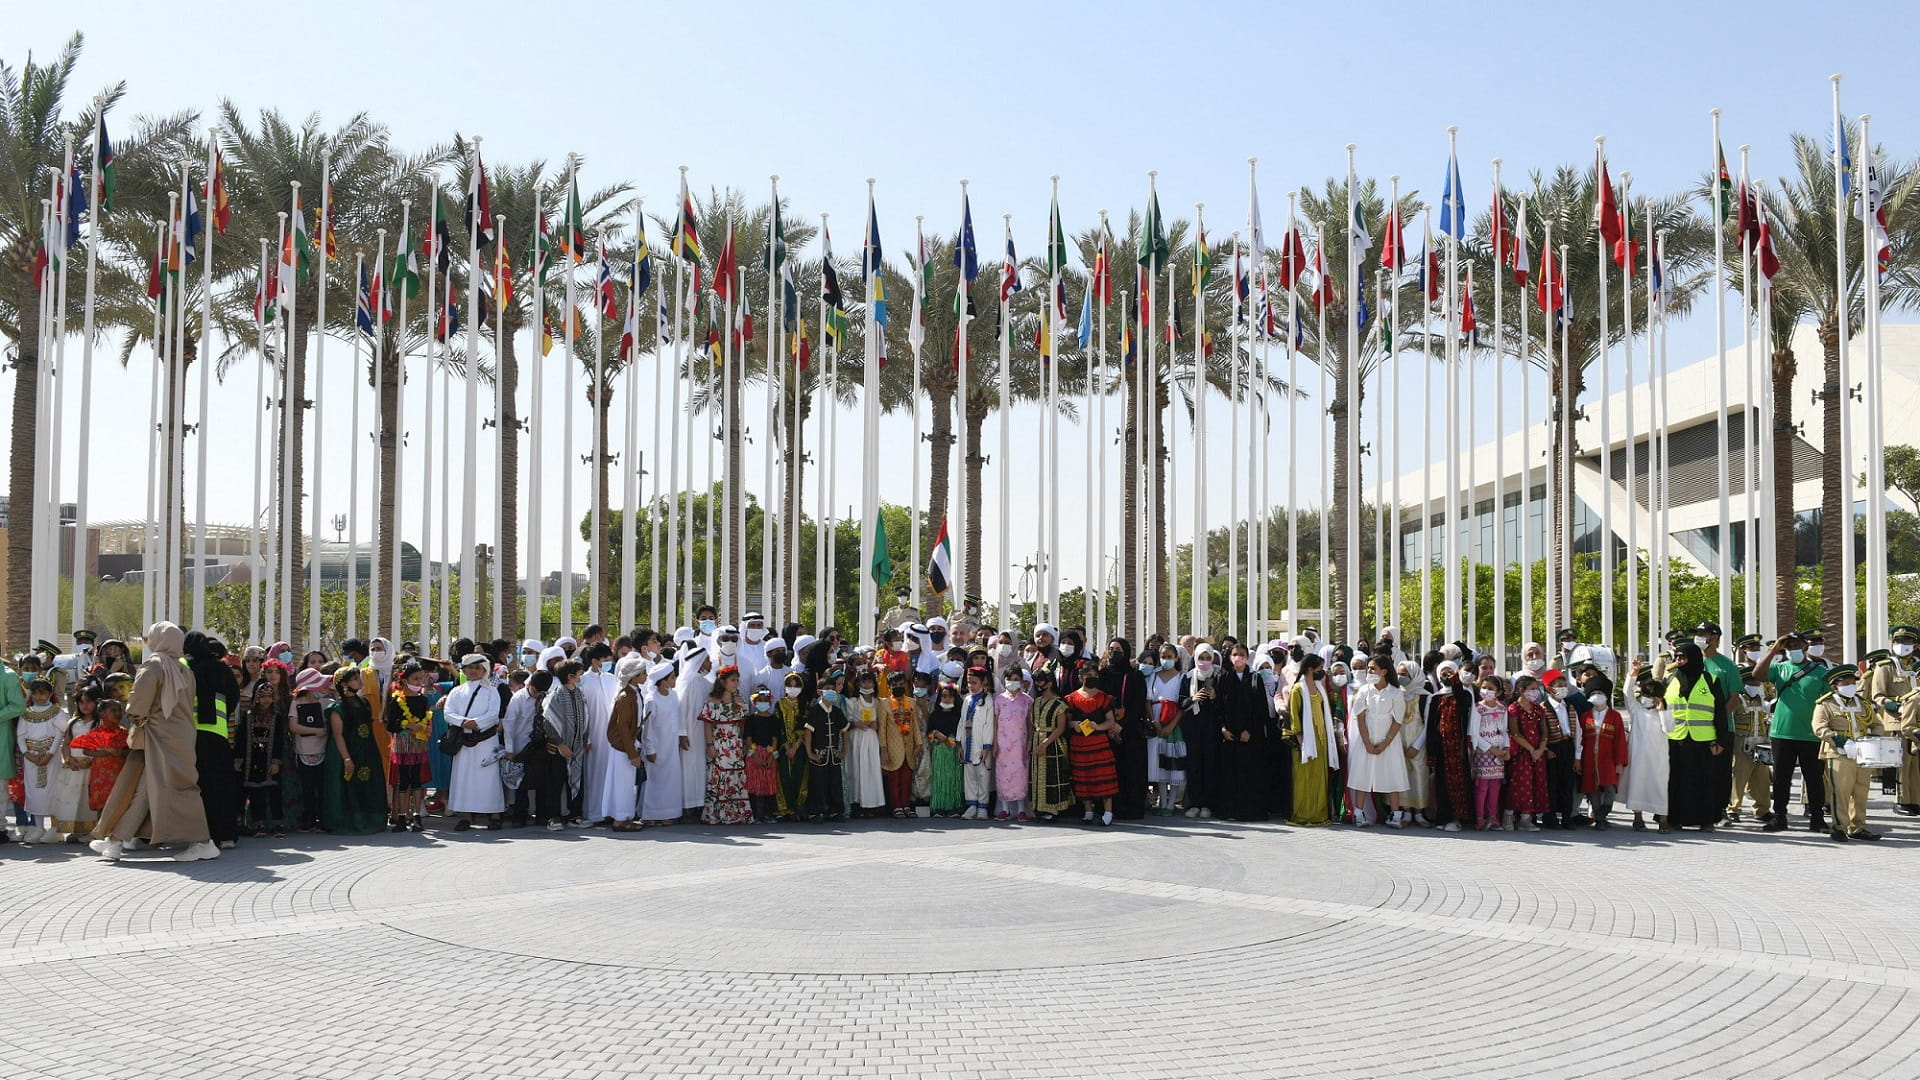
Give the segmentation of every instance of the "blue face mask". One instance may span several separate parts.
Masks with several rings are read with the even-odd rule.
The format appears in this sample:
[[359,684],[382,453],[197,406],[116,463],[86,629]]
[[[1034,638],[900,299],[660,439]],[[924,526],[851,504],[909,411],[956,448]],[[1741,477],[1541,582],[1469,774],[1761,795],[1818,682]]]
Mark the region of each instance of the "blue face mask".
[[603,661],[598,666],[600,672],[605,673],[612,673],[615,666],[613,661]]
[[1153,664],[1142,663],[1137,666],[1140,673],[1144,676],[1153,674],[1156,669]]
[[704,619],[699,622],[699,627],[702,634],[711,634],[717,629],[717,623],[711,619]]
[[291,664],[293,660],[293,654],[289,651],[284,651],[275,656],[282,664]]
[[914,687],[911,692],[913,697],[918,698],[923,698],[929,695],[926,687]]
[[1175,661],[1171,659],[1163,659],[1159,660],[1159,670],[1172,670],[1175,666]]
[[820,699],[823,704],[830,706],[836,706],[840,703],[841,695],[836,691],[830,690],[823,690],[820,694]]

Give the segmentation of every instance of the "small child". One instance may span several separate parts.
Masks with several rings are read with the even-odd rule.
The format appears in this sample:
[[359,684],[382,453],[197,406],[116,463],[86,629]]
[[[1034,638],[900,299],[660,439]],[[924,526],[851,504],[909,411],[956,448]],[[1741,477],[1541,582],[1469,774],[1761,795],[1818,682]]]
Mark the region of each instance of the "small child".
[[21,756],[19,782],[21,786],[19,837],[20,843],[29,844],[52,838],[52,818],[59,769],[60,744],[67,721],[67,712],[55,701],[55,685],[46,677],[35,677],[27,685],[28,703],[17,722],[17,747]]
[[71,744],[74,739],[83,738],[97,724],[98,706],[103,695],[97,687],[89,685],[82,688],[73,698],[74,710],[62,729],[58,758],[60,766],[56,773],[52,825],[54,833],[65,834],[68,843],[81,842],[97,822],[97,815],[89,808],[87,788],[91,761],[83,750],[76,751]]
[[1478,691],[1479,699],[1474,707],[1470,736],[1476,785],[1476,816],[1480,831],[1500,830],[1500,802],[1507,761],[1510,757],[1509,716],[1500,696],[1500,685],[1496,678],[1481,679]]
[[1027,810],[1029,775],[1028,751],[1030,740],[1029,720],[1033,699],[1025,692],[1025,677],[1020,667],[1010,667],[1004,674],[1002,691],[995,703],[996,726],[994,744],[997,749],[994,772],[998,808],[995,819],[1004,821],[1012,817],[1021,823],[1030,819]]
[[759,686],[752,693],[744,723],[746,762],[746,785],[755,824],[769,824],[779,819],[778,800],[779,787],[777,765],[781,732],[781,721],[774,713],[774,701],[771,686]]
[[986,820],[989,816],[989,795],[993,774],[995,727],[995,707],[991,691],[991,676],[984,667],[973,667],[966,672],[967,695],[962,703],[960,722],[956,738],[960,748],[966,809],[961,818],[969,820]]
[[961,698],[958,688],[949,682],[942,682],[926,722],[929,768],[929,800],[932,816],[941,818],[957,816],[962,809],[963,797],[962,773],[956,736],[959,729]]
[[1619,786],[1620,770],[1628,765],[1629,751],[1625,721],[1620,712],[1613,707],[1611,690],[1598,692],[1588,691],[1592,709],[1582,718],[1582,753],[1576,763],[1581,791],[1587,797],[1592,809],[1592,827],[1600,831],[1612,828],[1608,820]]
[[129,751],[126,731],[122,724],[124,706],[118,699],[108,696],[100,701],[96,711],[97,720],[93,729],[85,734],[74,737],[70,743],[70,751],[84,753],[90,760],[87,784],[87,805],[95,815],[105,808]]

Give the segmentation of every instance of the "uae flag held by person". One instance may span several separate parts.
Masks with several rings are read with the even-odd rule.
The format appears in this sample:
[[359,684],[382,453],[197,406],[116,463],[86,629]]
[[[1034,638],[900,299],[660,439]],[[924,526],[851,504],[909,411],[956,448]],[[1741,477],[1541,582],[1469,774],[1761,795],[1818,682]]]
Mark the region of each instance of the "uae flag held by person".
[[951,546],[947,523],[943,518],[933,549],[927,572],[930,587],[936,595],[943,595],[950,590],[952,579],[952,563]]

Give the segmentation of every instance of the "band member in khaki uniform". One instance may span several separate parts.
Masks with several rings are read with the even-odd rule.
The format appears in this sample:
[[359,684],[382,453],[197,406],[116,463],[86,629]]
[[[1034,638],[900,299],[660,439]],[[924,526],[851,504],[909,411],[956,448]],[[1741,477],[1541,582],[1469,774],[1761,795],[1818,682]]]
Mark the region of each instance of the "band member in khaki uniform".
[[1858,674],[1854,667],[1842,665],[1825,673],[1832,690],[1817,700],[1812,719],[1814,732],[1821,742],[1820,757],[1826,762],[1831,820],[1830,838],[1837,841],[1856,840],[1877,840],[1881,836],[1865,829],[1865,812],[1871,773],[1857,765],[1846,749],[1852,740],[1880,734],[1877,712],[1861,698]]
[[1743,802],[1750,797],[1757,821],[1763,824],[1773,819],[1770,804],[1771,770],[1756,756],[1756,749],[1767,744],[1772,717],[1773,701],[1765,695],[1765,684],[1761,675],[1749,666],[1742,669],[1743,691],[1729,702],[1729,718],[1733,733],[1733,754],[1731,798],[1727,808],[1728,822],[1740,821]]
[[[1891,651],[1877,651],[1867,656],[1868,670],[1865,697],[1873,707],[1882,711],[1888,717],[1881,722],[1890,728],[1896,726],[1892,718],[1902,715],[1901,701],[1920,686],[1920,629],[1909,625],[1896,625],[1891,628]],[[1899,727],[1905,742],[1905,755],[1898,773],[1896,793],[1898,812],[1909,816],[1920,815],[1920,752],[1920,742],[1916,742],[1916,731],[1902,722]]]

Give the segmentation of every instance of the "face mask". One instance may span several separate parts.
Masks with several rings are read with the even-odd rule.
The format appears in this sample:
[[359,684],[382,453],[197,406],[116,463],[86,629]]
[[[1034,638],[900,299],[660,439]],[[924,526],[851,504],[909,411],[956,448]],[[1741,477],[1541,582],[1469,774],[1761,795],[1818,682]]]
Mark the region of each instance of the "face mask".
[[612,673],[615,665],[612,661],[602,661],[597,666],[597,670],[602,673]]
[[1544,658],[1532,658],[1525,661],[1523,665],[1526,671],[1532,674],[1537,674],[1546,668]]
[[[1764,654],[1763,650],[1748,650],[1745,654],[1749,663],[1757,663]],[[1898,647],[1896,646],[1896,652]]]
[[1554,687],[1552,691],[1553,697],[1557,700],[1565,700],[1568,696],[1570,691],[1568,687],[1563,685]]
[[841,700],[841,696],[837,691],[829,690],[823,690],[820,695],[821,702],[829,706],[838,705]]
[[522,652],[520,655],[520,662],[523,667],[532,667],[537,660],[537,654],[530,652]]
[[1376,688],[1385,688],[1388,683],[1388,677],[1384,674],[1377,674],[1373,676],[1373,683]]
[[1643,708],[1650,709],[1654,708],[1656,704],[1656,700],[1645,696],[1641,696],[1636,699]]
[[1578,646],[1576,641],[1569,640],[1561,643],[1561,647],[1564,652],[1570,653]]
[[1201,660],[1196,662],[1195,666],[1196,672],[1202,675],[1209,675],[1213,672],[1214,664],[1212,660]]
[[1008,681],[1005,685],[1006,692],[1010,695],[1016,695],[1020,693],[1024,690],[1024,683],[1020,681]]
[[293,658],[293,654],[289,651],[283,651],[275,655],[281,663],[291,665]]
[[995,649],[995,656],[1000,659],[1005,659],[1011,657],[1013,653],[1013,646],[1009,643],[999,643]]
[[1762,687],[1757,684],[1746,684],[1744,687],[1745,694],[1751,697],[1757,698],[1761,696],[1762,692]]
[[1806,651],[1806,655],[1816,658],[1822,657],[1824,653],[1824,644],[1812,644],[1807,647]]
[[860,695],[864,697],[870,697],[874,696],[876,692],[876,688],[871,685],[862,685],[859,689]]
[[787,666],[790,660],[787,654],[782,652],[777,652],[768,654],[768,661],[770,666],[778,668]]
[[943,629],[929,632],[929,638],[936,646],[942,644],[946,637],[946,633]]
[[1480,697],[1482,701],[1493,702],[1498,696],[1498,690],[1491,688],[1482,688],[1480,691]]
[[800,696],[802,688],[798,686],[785,686],[783,689],[783,695],[787,698],[796,698]]
[[1171,659],[1161,659],[1158,663],[1159,670],[1172,670],[1175,666],[1175,660]]
[[772,712],[772,703],[769,701],[761,701],[757,700],[752,703],[753,712],[760,714],[766,714]]
[[1709,639],[1701,635],[1697,635],[1692,638],[1694,644],[1704,652],[1709,646]]
[[712,634],[717,628],[717,623],[712,619],[702,619],[699,623],[699,629],[702,634]]
[[1845,683],[1836,686],[1837,693],[1844,697],[1851,698],[1857,694],[1859,686],[1855,683]]
[[764,628],[747,627],[743,632],[743,636],[747,642],[756,644],[762,641],[766,636],[766,632]]
[[1915,647],[1912,643],[1902,642],[1897,642],[1892,645],[1891,650],[1894,655],[1904,658],[1910,656],[1914,651]]
[[1541,701],[1541,691],[1537,688],[1530,688],[1524,692],[1524,697],[1530,702],[1537,703]]
[[1342,673],[1337,673],[1331,676],[1332,684],[1336,687],[1345,687],[1348,683],[1349,679],[1349,675]]
[[1787,649],[1786,654],[1789,662],[1797,664],[1803,662],[1807,655],[1806,650],[1800,649]]
[[911,691],[913,698],[924,698],[928,696],[928,689],[925,687],[914,687]]
[[724,641],[719,644],[719,651],[721,655],[730,657],[735,655],[737,651],[737,643],[730,641]]
[[1060,655],[1066,658],[1074,658],[1078,652],[1078,647],[1070,643],[1062,644],[1059,648]]
[[1156,669],[1154,665],[1143,663],[1136,666],[1142,676],[1147,676],[1153,674]]

